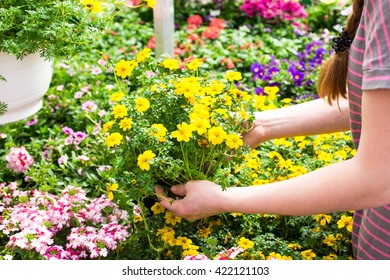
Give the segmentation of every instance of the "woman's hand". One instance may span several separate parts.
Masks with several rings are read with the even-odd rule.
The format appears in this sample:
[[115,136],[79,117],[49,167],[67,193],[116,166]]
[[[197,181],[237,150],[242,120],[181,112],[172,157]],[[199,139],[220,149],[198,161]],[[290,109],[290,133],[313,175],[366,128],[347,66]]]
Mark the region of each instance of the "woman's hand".
[[164,194],[164,190],[158,186],[155,187],[155,191],[160,198],[161,205],[177,216],[179,216],[191,221],[223,213],[223,189],[218,185],[209,181],[191,181],[184,184],[171,186],[171,191],[176,195],[183,198],[176,198],[176,199],[168,197]]
[[256,118],[254,122],[253,121],[253,126],[249,132],[243,135],[242,136],[244,143],[248,145],[251,148],[255,148],[262,143],[268,140],[266,136],[265,130],[261,123],[260,119]]

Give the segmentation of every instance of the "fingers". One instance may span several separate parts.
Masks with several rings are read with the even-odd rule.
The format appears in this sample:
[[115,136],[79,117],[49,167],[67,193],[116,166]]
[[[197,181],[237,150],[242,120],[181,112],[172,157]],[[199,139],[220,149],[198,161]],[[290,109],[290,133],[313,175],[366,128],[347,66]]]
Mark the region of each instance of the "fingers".
[[173,204],[174,199],[167,197],[165,193],[163,188],[159,186],[155,186],[155,191],[160,200],[160,204],[164,207],[168,209],[171,208],[172,202]]
[[171,191],[175,194],[179,196],[184,197],[187,193],[187,191],[184,184],[179,184],[181,185],[175,185],[171,187]]

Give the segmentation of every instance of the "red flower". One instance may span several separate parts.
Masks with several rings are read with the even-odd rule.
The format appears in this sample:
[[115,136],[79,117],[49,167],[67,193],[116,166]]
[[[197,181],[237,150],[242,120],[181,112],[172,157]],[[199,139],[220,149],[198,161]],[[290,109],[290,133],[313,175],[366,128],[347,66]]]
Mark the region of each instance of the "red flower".
[[201,25],[203,21],[201,16],[199,15],[194,15],[190,16],[187,20],[187,21],[190,26],[195,26],[193,27],[199,28]]
[[147,42],[147,47],[150,49],[154,49],[155,47],[155,37],[151,37],[149,40],[148,44]]
[[213,39],[217,39],[219,37],[220,29],[217,29],[219,28],[208,26],[210,27],[206,27],[202,34],[202,38]]
[[225,25],[225,21],[222,19],[216,18],[212,18],[214,19],[211,19],[209,26],[211,27],[215,27],[221,30],[222,29],[224,29]]

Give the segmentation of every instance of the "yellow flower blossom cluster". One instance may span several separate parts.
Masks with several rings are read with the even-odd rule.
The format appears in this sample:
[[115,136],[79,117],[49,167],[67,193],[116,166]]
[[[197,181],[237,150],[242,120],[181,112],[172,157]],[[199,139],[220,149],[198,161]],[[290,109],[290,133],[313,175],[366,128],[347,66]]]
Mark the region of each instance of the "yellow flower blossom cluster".
[[[242,164],[244,157],[249,155],[251,149],[243,144],[242,136],[249,128],[254,119],[252,94],[237,87],[236,83],[242,79],[241,73],[232,70],[215,76],[201,70],[203,60],[197,57],[186,63],[169,57],[154,59],[150,49],[146,48],[129,58],[122,58],[114,66],[114,73],[124,81],[118,80],[117,89],[110,95],[111,107],[109,117],[103,125],[102,131],[106,140],[106,144],[116,158],[114,162],[118,163],[114,170],[121,177],[124,171],[128,174],[129,180],[129,187],[134,188],[134,194],[140,198],[148,193],[154,193],[153,186],[157,183],[173,184],[194,179],[208,179],[219,182],[225,187],[234,185],[227,180],[234,180],[234,176],[241,175],[240,184],[245,185],[251,183],[252,179],[244,170],[249,168]],[[130,184],[132,180],[137,181],[145,191],[137,190],[137,184]],[[232,174],[226,177],[226,173]]]

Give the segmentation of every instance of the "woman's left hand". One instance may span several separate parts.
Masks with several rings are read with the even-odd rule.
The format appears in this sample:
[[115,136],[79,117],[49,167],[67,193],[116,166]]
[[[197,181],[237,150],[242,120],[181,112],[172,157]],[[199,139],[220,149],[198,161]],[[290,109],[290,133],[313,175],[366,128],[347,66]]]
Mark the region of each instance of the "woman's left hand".
[[223,203],[223,191],[221,186],[209,181],[191,181],[184,184],[171,186],[171,191],[176,195],[183,198],[176,198],[176,199],[168,197],[164,194],[164,190],[158,186],[155,187],[155,191],[160,198],[161,205],[177,216],[179,216],[191,221],[219,214],[223,212],[222,201]]

